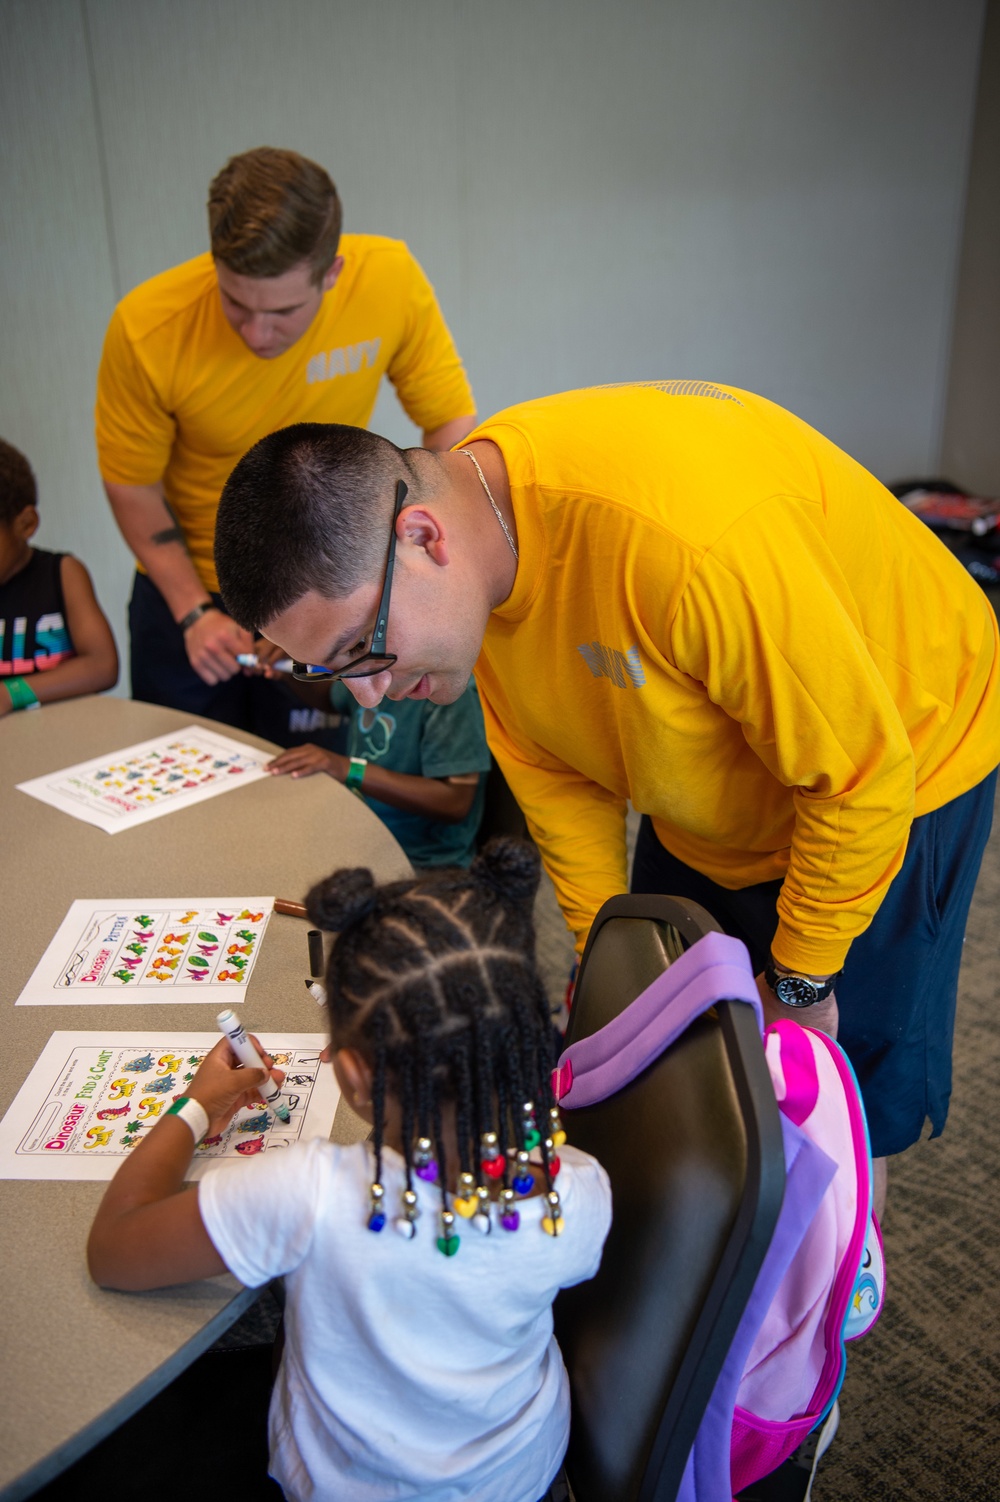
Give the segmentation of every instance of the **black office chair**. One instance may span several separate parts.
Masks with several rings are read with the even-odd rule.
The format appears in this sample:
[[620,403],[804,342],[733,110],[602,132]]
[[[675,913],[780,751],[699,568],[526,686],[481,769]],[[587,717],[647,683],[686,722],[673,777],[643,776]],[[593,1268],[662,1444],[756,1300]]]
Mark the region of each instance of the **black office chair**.
[[[573,1411],[566,1470],[577,1502],[674,1502],[693,1440],[775,1229],[784,1191],[785,1168],[779,1115],[753,1010],[744,1003],[724,1001],[696,1022],[630,1085],[598,1105],[564,1113],[568,1141],[598,1157],[612,1180],[613,1219],[600,1270],[592,1282],[561,1292],[555,1305],[556,1331],[570,1377]],[[596,917],[580,967],[566,1044],[592,1034],[620,1012],[693,941],[719,928],[703,909],[683,899],[638,894],[610,899]]]

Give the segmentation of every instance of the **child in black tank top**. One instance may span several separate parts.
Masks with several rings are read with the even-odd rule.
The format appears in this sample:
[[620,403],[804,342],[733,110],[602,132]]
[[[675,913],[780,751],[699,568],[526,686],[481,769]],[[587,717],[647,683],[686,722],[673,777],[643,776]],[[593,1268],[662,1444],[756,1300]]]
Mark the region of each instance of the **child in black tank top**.
[[35,478],[26,459],[12,446],[0,440],[0,717],[42,703],[112,688],[118,677],[118,658],[112,631],[98,603],[86,567],[71,555],[33,548],[29,543],[39,524]]

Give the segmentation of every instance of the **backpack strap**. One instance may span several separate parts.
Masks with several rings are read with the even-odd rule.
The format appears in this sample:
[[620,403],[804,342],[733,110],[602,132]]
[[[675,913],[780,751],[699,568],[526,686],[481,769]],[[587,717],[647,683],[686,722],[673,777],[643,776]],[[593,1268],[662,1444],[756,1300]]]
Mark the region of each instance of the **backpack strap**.
[[786,1188],[776,1229],[700,1425],[686,1467],[676,1502],[717,1502],[732,1497],[731,1440],[735,1402],[745,1364],[761,1324],[836,1171],[836,1164],[789,1117],[780,1117],[786,1161]]
[[697,941],[603,1028],[565,1048],[552,1075],[552,1091],[560,1105],[569,1109],[589,1106],[616,1093],[640,1074],[656,1058],[700,1015],[721,1000],[740,1000],[754,1007],[759,1027],[763,1033],[763,1014],[748,952],[742,941],[713,931]]

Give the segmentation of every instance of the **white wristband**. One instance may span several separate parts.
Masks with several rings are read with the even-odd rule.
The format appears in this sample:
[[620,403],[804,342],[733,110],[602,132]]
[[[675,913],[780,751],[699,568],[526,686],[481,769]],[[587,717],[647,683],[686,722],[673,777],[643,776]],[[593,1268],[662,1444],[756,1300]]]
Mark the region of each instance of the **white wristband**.
[[173,1114],[185,1122],[193,1134],[195,1145],[199,1144],[208,1133],[209,1119],[203,1106],[195,1099],[188,1097],[180,1097],[168,1110],[167,1115]]

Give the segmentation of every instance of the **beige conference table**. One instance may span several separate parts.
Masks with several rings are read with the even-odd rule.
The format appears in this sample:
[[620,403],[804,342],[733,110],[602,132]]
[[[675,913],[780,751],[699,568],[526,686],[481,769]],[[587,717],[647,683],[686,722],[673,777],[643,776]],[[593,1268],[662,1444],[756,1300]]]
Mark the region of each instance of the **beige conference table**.
[[[406,876],[411,870],[399,845],[365,804],[327,777],[266,778],[112,836],[16,790],[17,783],[204,720],[157,707],[106,697],[72,700],[0,719],[0,1116],[6,1111],[53,1030],[214,1030],[214,1006],[199,1004],[15,1007],[15,1001],[74,898],[272,895],[300,900],[313,882],[341,864],[367,864],[381,881]],[[215,1340],[255,1297],[229,1276],[139,1296],[99,1290],[89,1279],[84,1257],[87,1232],[104,1187],[101,1183],[0,1180],[0,1348],[0,1502],[27,1497],[140,1407]],[[256,1031],[321,1032],[323,1017],[302,983],[307,970],[306,922],[273,913],[241,1009]],[[269,742],[214,724],[214,729],[273,752]]]

